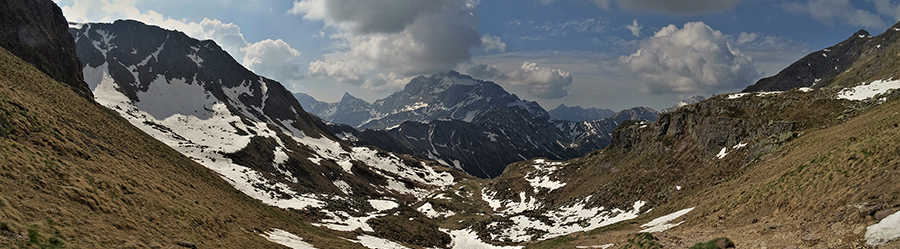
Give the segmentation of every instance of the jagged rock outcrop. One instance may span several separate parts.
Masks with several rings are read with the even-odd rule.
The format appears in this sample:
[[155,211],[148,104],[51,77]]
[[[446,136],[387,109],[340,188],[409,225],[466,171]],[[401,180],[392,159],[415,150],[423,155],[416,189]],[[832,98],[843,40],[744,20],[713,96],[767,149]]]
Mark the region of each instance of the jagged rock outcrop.
[[59,82],[67,85],[77,93],[86,98],[93,99],[91,92],[84,80],[81,65],[75,52],[76,48],[74,40],[67,30],[67,22],[60,8],[50,0],[8,0],[0,3],[0,45],[18,57],[30,63],[38,69]]

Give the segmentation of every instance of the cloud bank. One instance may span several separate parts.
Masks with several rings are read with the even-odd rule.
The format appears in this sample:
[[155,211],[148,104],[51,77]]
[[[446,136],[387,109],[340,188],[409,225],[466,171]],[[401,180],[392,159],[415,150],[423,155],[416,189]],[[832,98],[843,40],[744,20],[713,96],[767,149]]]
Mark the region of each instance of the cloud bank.
[[664,94],[668,93],[683,94],[707,94],[719,91],[728,91],[748,85],[758,78],[760,74],[750,58],[731,46],[726,36],[719,31],[714,30],[703,22],[691,22],[685,24],[681,30],[673,24],[659,30],[654,35],[641,41],[639,50],[633,54],[620,57],[620,61],[632,72],[637,74],[640,78],[646,82],[641,88],[642,92],[654,94]]
[[[883,26],[884,22],[878,14],[857,8],[848,0],[812,0],[805,3],[789,2],[782,5],[787,11],[802,14],[808,15],[826,24],[832,25],[836,22],[839,22],[861,27],[874,28]],[[891,14],[891,2],[880,0],[875,2],[885,9],[878,10],[887,14]],[[892,9],[896,10],[896,6]]]
[[[733,8],[743,0],[681,0],[677,1],[669,0],[587,0],[594,3],[600,8],[604,10],[611,10],[612,2],[616,2],[623,9],[632,11],[647,12],[652,12],[681,15],[690,15],[702,13],[720,11]],[[551,4],[554,0],[539,0],[542,4]]]
[[573,82],[573,78],[569,72],[560,69],[540,67],[537,63],[526,61],[518,68],[508,73],[503,72],[494,66],[483,64],[471,65],[464,70],[465,73],[475,78],[498,81],[510,85],[525,87],[529,92],[533,96],[545,99],[558,99],[568,96],[568,88]]
[[[322,59],[311,62],[306,74],[315,77],[330,77],[339,81],[363,86],[392,85],[379,83],[392,73],[397,76],[388,78],[405,78],[410,76],[447,71],[462,63],[469,62],[471,58],[470,48],[481,46],[485,50],[505,51],[505,45],[498,37],[478,34],[478,25],[480,17],[475,6],[476,2],[469,0],[435,0],[423,1],[401,0],[379,0],[365,1],[343,0],[296,0],[288,13],[301,16],[305,19],[321,21],[335,33],[331,36],[334,50],[324,55]],[[367,75],[382,75],[373,79],[367,79]]]

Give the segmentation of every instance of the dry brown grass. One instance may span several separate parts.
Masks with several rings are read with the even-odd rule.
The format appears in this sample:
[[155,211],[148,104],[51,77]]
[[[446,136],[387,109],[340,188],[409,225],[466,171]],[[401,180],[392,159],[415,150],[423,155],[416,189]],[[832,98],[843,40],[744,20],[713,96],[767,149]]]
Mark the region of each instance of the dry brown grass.
[[357,246],[323,232],[301,221],[298,214],[267,206],[237,191],[215,173],[192,161],[137,129],[111,111],[84,99],[0,48],[0,247],[47,248],[178,248],[178,243],[188,241],[201,248],[273,248],[281,246],[267,241],[256,233],[273,228],[278,228],[294,233],[321,248],[352,248]]
[[[736,243],[738,248],[783,248],[792,245],[802,248],[868,248],[863,240],[864,228],[879,221],[869,213],[861,213],[855,205],[879,205],[883,210],[900,211],[900,156],[900,112],[900,100],[893,100],[862,113],[856,117],[826,129],[811,129],[778,150],[762,158],[727,180],[713,186],[703,187],[697,186],[667,203],[657,207],[649,215],[617,226],[613,229],[600,228],[601,231],[570,235],[578,238],[556,248],[571,248],[577,245],[598,245],[612,243],[622,246],[628,236],[640,230],[639,226],[650,219],[685,208],[696,207],[693,211],[684,216],[685,224],[655,236],[668,248],[683,248],[718,237],[728,237]],[[900,241],[894,241],[878,248],[900,248]],[[542,242],[531,246],[542,246],[548,242]],[[819,239],[804,241],[803,237]],[[686,180],[692,179],[688,173]]]

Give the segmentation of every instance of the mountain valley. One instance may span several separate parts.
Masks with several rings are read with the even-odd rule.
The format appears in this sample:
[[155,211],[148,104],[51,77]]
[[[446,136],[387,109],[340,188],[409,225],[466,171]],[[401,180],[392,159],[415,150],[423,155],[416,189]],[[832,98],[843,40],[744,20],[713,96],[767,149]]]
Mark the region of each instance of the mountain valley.
[[[494,83],[452,71],[413,78],[403,90],[371,104],[346,93],[338,104],[321,102],[306,94],[292,93],[279,82],[248,70],[214,40],[197,40],[181,32],[129,20],[101,23],[67,23],[53,1],[10,0],[0,11],[0,30],[0,178],[0,248],[647,248],[900,248],[900,169],[898,165],[900,84],[897,80],[900,22],[876,37],[863,30],[829,49],[811,53],[775,76],[762,79],[742,92],[692,97],[660,112],[642,106],[617,112],[601,109],[561,106],[548,112],[535,102],[523,100]],[[27,23],[46,35],[28,36],[33,29],[7,28]]]

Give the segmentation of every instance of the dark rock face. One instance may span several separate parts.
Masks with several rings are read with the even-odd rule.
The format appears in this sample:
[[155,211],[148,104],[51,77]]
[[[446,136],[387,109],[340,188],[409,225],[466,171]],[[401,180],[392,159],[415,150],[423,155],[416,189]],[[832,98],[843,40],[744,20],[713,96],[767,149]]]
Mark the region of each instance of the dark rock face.
[[83,78],[82,67],[76,55],[76,48],[72,36],[67,32],[68,23],[64,17],[60,8],[50,0],[8,0],[0,3],[0,45],[18,57],[28,62],[55,80],[67,85],[80,95],[92,100],[94,98]]
[[579,106],[569,107],[565,105],[561,104],[556,108],[547,112],[553,118],[559,120],[566,120],[568,121],[579,122],[597,120],[604,119],[609,117],[615,114],[615,112],[609,109],[589,108],[585,109]]

